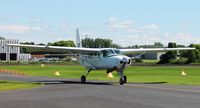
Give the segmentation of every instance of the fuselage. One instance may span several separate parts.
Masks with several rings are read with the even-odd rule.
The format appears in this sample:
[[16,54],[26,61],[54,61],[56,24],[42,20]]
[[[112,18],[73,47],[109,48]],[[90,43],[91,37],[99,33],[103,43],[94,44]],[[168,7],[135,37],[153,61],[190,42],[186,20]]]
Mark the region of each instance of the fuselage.
[[93,70],[104,69],[110,69],[115,67],[119,67],[124,63],[130,64],[131,63],[131,59],[128,57],[124,55],[120,55],[118,52],[113,49],[105,49],[100,52],[91,54],[83,55],[85,54],[80,54],[79,59],[80,64],[89,69],[95,69]]

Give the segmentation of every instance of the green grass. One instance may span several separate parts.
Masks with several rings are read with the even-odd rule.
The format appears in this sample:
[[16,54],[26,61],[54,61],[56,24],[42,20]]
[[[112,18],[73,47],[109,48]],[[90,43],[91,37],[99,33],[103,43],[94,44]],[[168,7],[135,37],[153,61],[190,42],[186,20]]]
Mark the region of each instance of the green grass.
[[[131,66],[126,69],[125,72],[128,78],[128,82],[144,83],[148,83],[165,82],[168,84],[172,84],[191,85],[200,85],[200,67],[190,66],[152,66],[154,67],[148,66]],[[83,66],[75,65],[46,65],[42,68],[41,65],[2,65],[1,64],[0,69],[15,70],[15,71],[22,72],[29,75],[37,76],[41,76],[55,77],[57,76],[54,76],[54,73],[57,69],[61,75],[60,77],[63,78],[72,78],[79,79],[81,75],[86,73],[87,70],[82,67]],[[97,80],[105,80],[114,81],[118,82],[119,78],[116,72],[112,73],[115,77],[111,79],[106,77],[106,73],[105,70],[103,71],[92,71],[88,77],[88,79]],[[188,76],[181,76],[182,69],[184,69],[184,70],[187,75]]]
[[145,64],[146,63],[151,64],[155,64],[159,62],[159,60],[143,60]]
[[3,81],[0,81],[0,91],[4,91],[13,90],[23,89],[32,88],[37,86],[41,84],[32,83],[18,82]]

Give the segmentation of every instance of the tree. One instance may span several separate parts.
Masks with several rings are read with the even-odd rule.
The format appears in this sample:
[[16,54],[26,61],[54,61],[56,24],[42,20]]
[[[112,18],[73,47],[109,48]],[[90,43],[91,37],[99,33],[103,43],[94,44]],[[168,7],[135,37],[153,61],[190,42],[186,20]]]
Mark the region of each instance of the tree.
[[122,48],[122,46],[116,44],[112,44],[111,47],[112,48]]
[[[33,50],[35,49],[24,47],[20,47],[20,53],[30,53],[35,52]],[[21,44],[34,45],[36,43],[32,42],[21,42],[23,43],[19,43]]]
[[200,62],[200,44],[192,44],[188,47],[193,47],[197,49],[194,50],[186,51],[182,53],[182,56],[186,58],[187,58],[187,62],[185,63],[199,62]]
[[75,45],[74,41],[70,40],[64,41],[63,39],[62,41],[58,41],[53,43],[48,43],[48,46],[62,46],[71,47],[75,47]]
[[[62,51],[58,52],[53,50],[49,50],[34,48],[21,48],[21,53],[25,53],[38,54],[56,54],[60,53],[58,54],[62,53],[61,54],[66,52],[67,51]],[[62,46],[71,47],[75,47],[75,45],[73,41],[72,40],[68,40],[66,41],[59,41],[52,43],[48,43],[49,46]],[[20,44],[24,44],[35,45],[35,43],[33,42],[25,42]],[[38,44],[36,45],[46,45],[42,43]]]
[[163,48],[165,46],[160,42],[155,42],[154,45],[154,47],[158,47]]
[[84,38],[86,39],[82,39],[82,46],[86,48],[94,48],[94,42],[95,44],[94,39],[88,38]]
[[163,48],[165,46],[160,42],[156,42],[152,45],[139,45],[129,46],[126,48]]
[[[177,51],[169,51],[166,53],[170,60],[171,59],[176,59],[177,57]],[[176,43],[174,43],[170,42],[169,44],[168,42],[168,48],[177,48],[177,47]]]
[[[175,51],[169,51],[165,53],[166,54],[161,55],[160,60],[158,63],[160,64],[164,64],[169,63],[177,58],[177,52]],[[174,43],[170,42],[169,44],[168,42],[168,48],[176,48],[177,47],[176,43]]]
[[97,39],[84,38],[86,39],[82,39],[82,46],[88,48],[119,48],[122,46],[117,45],[112,43],[112,40],[108,39],[96,38]]

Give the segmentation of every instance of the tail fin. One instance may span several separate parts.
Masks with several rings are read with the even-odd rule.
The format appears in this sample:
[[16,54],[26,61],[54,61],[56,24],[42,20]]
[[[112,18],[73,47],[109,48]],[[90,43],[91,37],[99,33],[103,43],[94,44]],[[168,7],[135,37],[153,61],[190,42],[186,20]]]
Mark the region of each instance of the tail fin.
[[76,47],[82,47],[81,38],[79,33],[79,29],[77,27],[76,32]]

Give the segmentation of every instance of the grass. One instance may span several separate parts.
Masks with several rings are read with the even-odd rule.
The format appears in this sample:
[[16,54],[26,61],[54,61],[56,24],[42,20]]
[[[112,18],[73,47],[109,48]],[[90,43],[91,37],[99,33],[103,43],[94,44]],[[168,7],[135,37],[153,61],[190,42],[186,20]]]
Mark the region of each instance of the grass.
[[32,88],[37,86],[41,84],[32,83],[18,82],[14,82],[4,81],[0,81],[0,91],[5,91],[12,90],[23,89]]
[[156,64],[160,61],[158,60],[143,60],[144,63],[152,64]]
[[[164,82],[168,84],[190,85],[200,85],[200,67],[190,66],[152,66],[154,67],[148,66],[131,66],[126,69],[125,72],[128,78],[128,82],[145,83],[149,83]],[[40,76],[57,77],[53,75],[55,71],[58,70],[61,76],[59,77],[64,78],[72,78],[79,79],[81,75],[86,73],[87,70],[82,67],[83,66],[75,65],[46,65],[43,67],[40,65],[37,64],[33,65],[2,65],[1,64],[0,69],[14,70],[15,71],[22,72],[29,75],[38,76]],[[88,77],[89,80],[105,80],[114,81],[118,82],[119,78],[116,72],[113,72],[114,78],[108,78],[107,79],[105,70],[99,71],[95,70],[97,71],[92,71]],[[181,73],[183,69],[187,75],[188,76],[181,76]]]

